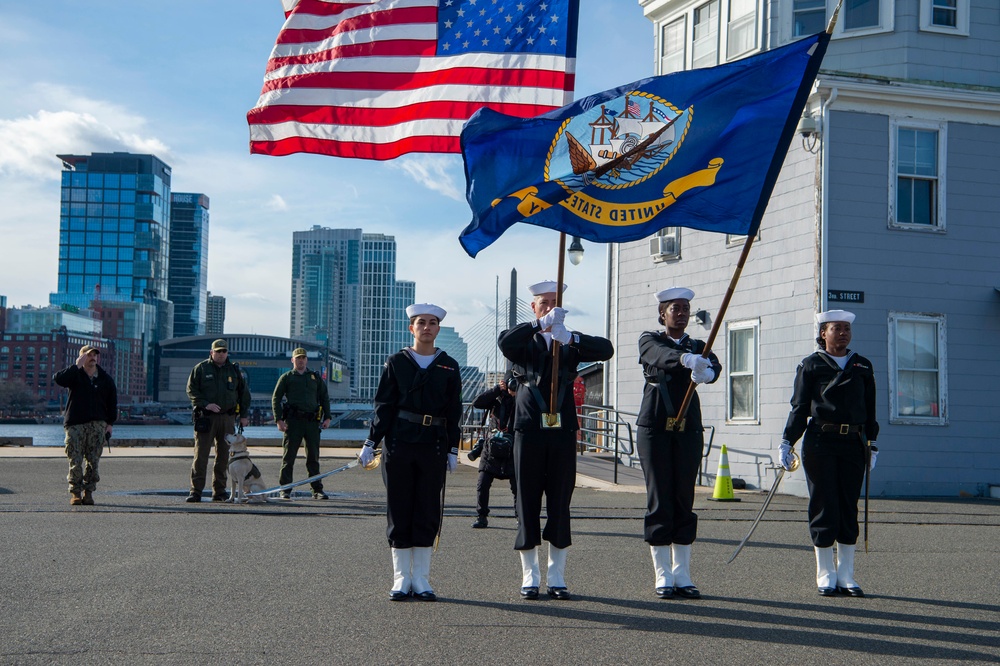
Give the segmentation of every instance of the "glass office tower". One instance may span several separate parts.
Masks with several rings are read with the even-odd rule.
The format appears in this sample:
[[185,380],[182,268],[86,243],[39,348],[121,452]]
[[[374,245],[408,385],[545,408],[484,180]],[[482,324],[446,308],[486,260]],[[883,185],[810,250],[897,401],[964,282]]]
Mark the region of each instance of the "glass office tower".
[[347,361],[351,369],[352,394],[359,399],[369,399],[374,396],[385,358],[411,342],[404,308],[414,301],[415,283],[396,280],[396,243],[392,236],[365,233],[360,229],[333,229],[315,226],[310,231],[293,232],[293,242],[290,337],[321,342]]
[[168,299],[174,303],[173,337],[206,335],[208,246],[209,236],[209,197],[198,193],[172,193],[171,198],[169,244]]
[[[53,305],[67,305],[104,311],[116,319],[117,335],[135,342],[121,346],[140,356],[146,380],[146,391],[140,394],[138,385],[131,388],[131,397],[137,400],[149,399],[154,385],[152,346],[172,331],[172,307],[168,299],[169,223],[171,168],[155,156],[116,152],[85,155],[58,155],[63,163],[61,190],[58,290],[49,297]],[[130,367],[126,361],[117,367]]]

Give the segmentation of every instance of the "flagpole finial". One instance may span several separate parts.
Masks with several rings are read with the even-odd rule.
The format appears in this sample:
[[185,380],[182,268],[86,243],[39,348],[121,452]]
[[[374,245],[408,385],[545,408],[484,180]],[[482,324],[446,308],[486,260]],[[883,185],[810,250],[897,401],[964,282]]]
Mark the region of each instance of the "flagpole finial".
[[839,0],[836,6],[826,29],[826,33],[832,35],[839,16],[839,14],[843,4],[843,0]]

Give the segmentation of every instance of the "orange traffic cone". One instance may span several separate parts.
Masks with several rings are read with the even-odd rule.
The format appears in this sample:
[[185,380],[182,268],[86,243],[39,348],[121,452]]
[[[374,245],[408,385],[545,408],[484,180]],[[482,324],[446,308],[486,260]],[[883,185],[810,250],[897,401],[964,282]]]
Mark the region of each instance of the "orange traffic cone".
[[721,448],[720,459],[714,492],[711,501],[730,502],[737,502],[742,500],[735,498],[731,476],[729,468],[728,453],[726,446],[723,444]]

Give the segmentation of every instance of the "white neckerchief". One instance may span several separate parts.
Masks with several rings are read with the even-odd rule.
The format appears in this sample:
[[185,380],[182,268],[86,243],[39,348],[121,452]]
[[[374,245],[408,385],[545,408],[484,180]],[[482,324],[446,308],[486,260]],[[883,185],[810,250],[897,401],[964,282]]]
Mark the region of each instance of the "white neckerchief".
[[411,348],[407,348],[406,350],[421,369],[427,369],[438,355],[440,354],[441,349],[436,349],[434,354],[428,355],[419,354]]
[[841,357],[834,356],[824,350],[820,350],[837,364],[841,370],[844,370],[846,366],[848,360],[852,354],[852,352],[848,352],[848,353]]

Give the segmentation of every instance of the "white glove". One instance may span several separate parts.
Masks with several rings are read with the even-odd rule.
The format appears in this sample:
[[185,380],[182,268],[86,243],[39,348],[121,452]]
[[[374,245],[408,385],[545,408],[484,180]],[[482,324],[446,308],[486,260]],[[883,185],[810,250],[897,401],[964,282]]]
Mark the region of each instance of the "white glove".
[[711,361],[703,356],[689,353],[686,353],[681,356],[681,364],[685,367],[693,371],[703,371],[711,368]]
[[787,471],[792,471],[794,463],[794,457],[792,451],[792,445],[786,440],[782,440],[779,447],[779,460],[782,467]]
[[458,468],[458,463],[457,450],[448,453],[447,458],[447,472],[453,472]]
[[362,449],[358,457],[361,466],[366,467],[371,464],[375,457],[374,446],[374,442],[371,440],[366,440]]
[[552,337],[552,339],[564,345],[568,344],[572,339],[572,334],[561,322],[556,324],[553,324],[550,330]]
[[541,329],[543,330],[547,329],[556,324],[562,325],[568,310],[560,307],[555,307],[538,320]]
[[693,371],[691,377],[696,384],[704,384],[709,383],[715,379],[715,373],[713,368],[710,367],[704,371],[698,370]]
[[877,448],[874,446],[876,442],[872,441],[868,443],[871,445],[870,453],[870,457],[869,472],[875,469],[878,452]]

